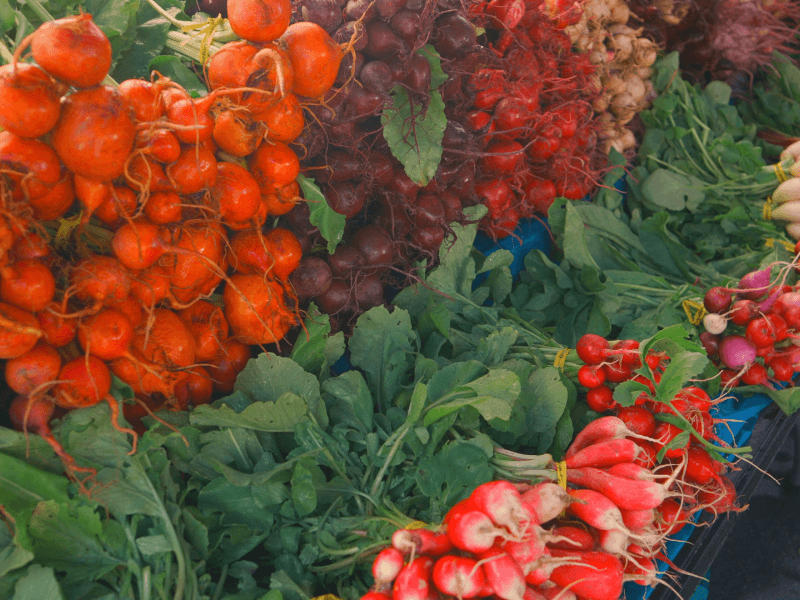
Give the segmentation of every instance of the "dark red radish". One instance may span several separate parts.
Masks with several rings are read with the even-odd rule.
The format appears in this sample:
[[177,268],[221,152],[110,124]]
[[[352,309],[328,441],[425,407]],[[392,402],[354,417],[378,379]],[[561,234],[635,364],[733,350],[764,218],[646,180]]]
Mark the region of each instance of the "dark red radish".
[[580,359],[585,363],[589,365],[597,365],[604,361],[608,354],[610,346],[608,341],[601,336],[593,334],[585,334],[577,341],[576,350]]
[[586,394],[586,402],[590,409],[596,412],[605,412],[614,409],[617,405],[617,404],[613,397],[613,390],[609,387],[605,385],[599,385],[599,386],[589,389]]
[[656,427],[656,420],[652,413],[645,408],[633,405],[635,406],[625,407],[618,409],[616,416],[624,422],[628,429],[641,436],[652,437]]

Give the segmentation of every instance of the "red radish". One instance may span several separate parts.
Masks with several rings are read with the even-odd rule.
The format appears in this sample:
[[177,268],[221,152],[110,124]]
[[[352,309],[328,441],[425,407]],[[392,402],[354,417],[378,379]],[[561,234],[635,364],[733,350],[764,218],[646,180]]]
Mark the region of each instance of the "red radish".
[[587,600],[616,600],[621,596],[624,570],[621,561],[616,557],[605,552],[592,551],[586,552],[563,550],[552,550],[553,555],[558,557],[574,559],[576,564],[567,565],[556,567],[551,574],[551,581],[562,587],[569,587],[574,593]]
[[488,584],[483,565],[471,558],[451,555],[447,555],[438,559],[433,567],[432,576],[433,582],[438,590],[445,594],[459,598],[471,598],[482,595]]
[[[659,453],[663,448],[669,444],[679,435],[685,430],[671,423],[661,422],[657,427],[653,435],[654,439],[653,445]],[[691,441],[687,438],[684,444],[670,449],[666,450],[664,456],[667,458],[678,458],[682,456]]]
[[[37,64],[56,78],[78,88],[89,88],[100,83],[108,73],[112,59],[112,48],[110,42],[103,32],[94,22],[90,13],[80,14],[45,22],[29,37],[32,54]],[[24,40],[17,52],[27,44]]]
[[575,489],[570,492],[575,500],[568,508],[568,512],[596,529],[606,530],[617,529],[627,532],[620,510],[613,501],[602,493],[589,489]]
[[533,522],[541,524],[546,523],[554,519],[564,511],[570,504],[574,500],[571,496],[564,488],[557,484],[552,482],[542,482],[535,485],[521,496],[521,500],[525,508],[531,513]]
[[614,555],[624,555],[628,545],[629,537],[627,533],[617,529],[611,530],[598,530],[598,544],[601,550]]
[[489,516],[494,524],[508,528],[512,535],[518,535],[525,529],[529,516],[523,507],[520,495],[516,487],[508,481],[496,480],[479,485],[472,493],[470,497],[474,506]]
[[471,496],[464,499],[456,503],[445,515],[443,519],[443,525],[448,526],[449,522],[456,517],[458,517],[468,512],[477,510],[471,500]]
[[577,434],[564,455],[568,458],[572,456],[582,449],[599,441],[605,439],[619,439],[636,434],[628,428],[623,420],[615,416],[606,416],[593,420]]
[[758,271],[754,271],[746,274],[739,281],[737,294],[742,298],[752,300],[756,300],[765,294],[769,289],[771,274],[771,266]]
[[610,474],[621,477],[632,479],[650,481],[654,480],[656,476],[651,470],[637,463],[620,463],[603,469]]
[[[541,597],[547,600],[578,600],[574,592],[568,588],[563,588],[550,581],[548,581],[538,586]],[[530,599],[526,596],[525,600],[540,600],[536,597]],[[530,590],[533,588],[527,588]]]
[[648,586],[655,585],[660,581],[658,569],[654,560],[647,557],[638,557],[634,560],[629,560],[625,567],[625,581],[633,580],[637,585]]
[[54,126],[60,113],[60,96],[51,77],[37,65],[26,63],[0,65],[0,125],[3,129],[21,137],[37,138],[49,132]]
[[0,302],[0,359],[11,359],[23,355],[34,347],[43,333],[35,316],[28,312],[6,303]]
[[601,336],[593,334],[585,334],[577,341],[576,350],[580,359],[585,363],[589,365],[598,365],[608,356],[609,344],[607,340]]
[[551,540],[547,541],[547,547],[552,548],[578,550],[590,550],[594,548],[596,543],[595,537],[584,527],[569,525],[557,525],[549,530]]
[[606,372],[600,365],[582,365],[577,372],[578,383],[583,386],[590,389],[595,388],[604,384],[606,380]]
[[617,404],[613,397],[613,391],[609,386],[601,385],[588,390],[586,396],[586,402],[590,409],[596,412],[605,412],[614,409],[617,405]]
[[703,305],[710,313],[722,313],[728,310],[731,306],[733,299],[733,295],[731,290],[719,286],[708,288],[704,296]]
[[61,357],[54,347],[44,342],[40,342],[25,354],[8,360],[5,365],[5,380],[8,386],[15,392],[23,396],[29,396],[46,392],[49,387],[55,383],[61,367]]
[[501,529],[495,526],[490,518],[484,513],[478,510],[472,510],[465,512],[460,512],[450,518],[447,523],[447,535],[455,548],[469,552],[477,553],[486,551],[493,546],[498,538],[506,537],[506,533]]
[[135,140],[136,130],[132,114],[121,94],[113,87],[103,85],[72,93],[64,99],[59,120],[52,132],[51,142],[60,159],[73,173],[101,181],[110,181],[122,175]]
[[395,531],[392,537],[392,546],[397,550],[405,554],[419,555],[440,556],[445,554],[452,550],[453,546],[446,532],[436,532],[426,529],[400,529]]
[[402,569],[395,580],[392,591],[392,596],[393,600],[431,600],[433,589],[431,575],[434,561],[431,557],[421,556],[416,558]]
[[721,484],[713,480],[700,490],[697,495],[701,508],[710,510],[717,514],[732,511],[744,510],[736,505],[737,496],[734,484],[729,478],[724,476],[720,476]]
[[620,509],[624,524],[629,530],[640,530],[652,524],[656,517],[655,509],[635,510],[626,510]]
[[594,467],[601,468],[624,462],[633,462],[641,452],[641,448],[632,440],[623,438],[599,441],[575,453],[566,459],[566,464],[569,469],[585,467]]
[[733,305],[729,316],[731,321],[735,324],[741,326],[745,326],[752,320],[760,315],[757,304],[754,301],[746,299],[742,299],[736,301]]
[[620,408],[615,415],[621,419],[630,430],[641,436],[652,437],[656,427],[656,420],[652,413],[643,407],[634,405],[634,406]]
[[361,596],[360,600],[392,600],[392,595],[379,592],[371,591]]
[[393,547],[389,547],[381,551],[376,557],[372,565],[372,573],[377,587],[393,582],[404,566],[404,556],[400,551]]
[[526,587],[525,577],[520,567],[510,555],[500,548],[495,547],[479,554],[487,580],[495,596],[504,600],[523,600]]
[[688,515],[680,504],[673,499],[666,499],[656,510],[656,518],[654,522],[657,528],[663,533],[667,535],[673,534],[680,530],[688,521]]
[[571,482],[594,490],[601,493],[613,501],[617,507],[629,510],[641,510],[656,507],[669,496],[668,486],[652,481],[633,480],[612,475],[600,469],[588,467],[583,469],[572,469],[568,471],[568,477]]
[[525,533],[524,537],[518,540],[514,539],[507,540],[501,543],[500,547],[512,557],[524,573],[542,557],[546,548],[544,539],[545,533],[538,525],[532,524]]

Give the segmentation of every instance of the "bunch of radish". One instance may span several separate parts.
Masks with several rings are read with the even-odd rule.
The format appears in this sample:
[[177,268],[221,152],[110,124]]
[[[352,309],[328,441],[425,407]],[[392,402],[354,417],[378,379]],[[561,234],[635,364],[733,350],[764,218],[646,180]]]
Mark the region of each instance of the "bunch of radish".
[[[289,2],[271,2],[267,13],[258,13],[259,2],[229,2],[230,24],[244,39],[218,51],[207,66],[211,93],[197,99],[165,76],[104,85],[112,57],[111,43],[87,13],[45,23],[18,45],[11,63],[0,68],[0,359],[5,360],[5,382],[18,396],[8,409],[14,426],[42,434],[57,449],[47,424],[53,413],[108,401],[115,426],[132,437],[134,451],[141,417],[159,407],[180,408],[209,402],[213,395],[230,393],[254,346],[277,345],[299,321],[298,299],[289,278],[301,261],[302,247],[293,233],[266,220],[286,213],[299,201],[299,158],[287,144],[301,133],[305,122],[299,96],[320,97],[333,83],[344,51],[322,28],[310,23],[290,24],[291,6]],[[135,430],[118,425],[119,404],[110,393],[113,374],[132,388],[139,403],[124,408]],[[80,472],[70,458],[58,449],[71,475]]]
[[477,19],[486,29],[487,43],[495,55],[494,60],[473,70],[469,78],[474,92],[466,123],[483,141],[483,154],[478,164],[475,191],[489,211],[483,226],[492,235],[503,237],[511,233],[520,218],[546,214],[555,197],[581,199],[594,190],[607,158],[597,137],[601,126],[592,104],[600,95],[600,83],[589,54],[575,50],[564,28],[581,19],[580,3],[574,3],[564,10],[561,3],[518,0],[493,0],[478,3],[475,8]]
[[[735,287],[716,286],[709,288],[702,301],[707,313],[703,319],[703,329],[700,338],[709,356],[719,368],[723,384],[727,389],[741,384],[773,387],[789,384],[800,370],[800,349],[795,342],[800,331],[800,293],[795,285],[786,284],[787,277],[794,265],[773,265],[749,273],[740,279]],[[800,243],[795,249],[796,254],[800,249]]]
[[[391,546],[379,552],[373,563],[374,585],[362,600],[429,600],[435,598],[499,598],[503,600],[528,600],[564,598],[591,600],[615,600],[620,597],[625,580],[651,586],[662,581],[655,560],[662,558],[664,541],[688,522],[693,512],[708,507],[719,513],[734,509],[735,492],[723,485],[717,493],[708,485],[698,501],[678,484],[677,470],[644,467],[636,449],[638,441],[645,438],[615,416],[598,418],[579,433],[566,453],[566,481],[563,486],[551,481],[517,485],[501,479],[478,486],[469,497],[453,506],[438,527],[397,530],[392,537]],[[526,457],[508,452],[511,457],[502,463],[514,472],[513,464],[527,465]],[[546,477],[555,479],[552,470]]]

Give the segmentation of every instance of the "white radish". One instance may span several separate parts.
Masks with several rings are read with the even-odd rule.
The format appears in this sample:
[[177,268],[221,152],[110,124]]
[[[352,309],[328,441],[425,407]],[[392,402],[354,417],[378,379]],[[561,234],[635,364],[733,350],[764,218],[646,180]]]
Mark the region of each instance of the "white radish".
[[779,220],[795,222],[800,221],[800,200],[787,202],[772,210],[772,218],[775,220]]
[[717,335],[721,334],[726,330],[728,322],[726,318],[721,315],[714,313],[709,313],[703,317],[703,325],[706,331],[712,334]]
[[800,200],[800,177],[793,177],[781,183],[777,188],[772,195],[773,202],[780,204]]

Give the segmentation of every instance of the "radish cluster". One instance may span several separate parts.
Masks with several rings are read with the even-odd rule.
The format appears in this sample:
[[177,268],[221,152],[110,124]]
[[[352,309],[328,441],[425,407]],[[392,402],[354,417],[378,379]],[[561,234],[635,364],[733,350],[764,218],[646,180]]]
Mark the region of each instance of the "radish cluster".
[[[18,396],[9,409],[14,426],[49,436],[50,409],[69,410],[108,400],[115,425],[133,438],[134,450],[142,416],[162,407],[177,409],[210,402],[213,396],[228,394],[255,347],[280,343],[299,320],[298,298],[289,279],[304,253],[296,235],[273,222],[299,202],[299,159],[289,145],[305,126],[300,96],[320,96],[333,84],[343,52],[323,29],[311,23],[290,24],[291,5],[273,5],[269,23],[251,20],[257,38],[232,43],[215,54],[208,65],[209,95],[197,99],[167,77],[122,81],[117,88],[102,84],[111,62],[111,44],[87,13],[45,23],[19,45],[10,64],[0,67],[0,339],[0,359],[5,360],[5,382]],[[119,405],[110,393],[113,374],[133,389],[138,403],[124,405],[132,430],[117,424]],[[247,2],[230,2],[232,27],[234,8]]]
[[700,339],[713,362],[719,367],[723,385],[729,388],[740,384],[771,386],[788,384],[800,370],[800,357],[795,341],[800,330],[800,294],[796,290],[796,286],[784,284],[782,275],[776,284],[772,279],[772,267],[766,268],[746,274],[735,287],[714,286],[705,293],[703,303],[707,313],[704,317]]
[[[445,516],[440,527],[398,530],[392,535],[391,546],[379,552],[372,565],[374,584],[362,600],[429,600],[435,598],[498,598],[504,600],[535,600],[545,598],[579,598],[587,600],[615,600],[621,596],[623,583],[630,580],[645,585],[656,585],[660,576],[654,561],[663,556],[665,539],[685,525],[694,511],[712,507],[718,514],[734,508],[735,494],[724,477],[715,472],[720,487],[717,493],[709,486],[702,488],[700,501],[691,500],[675,470],[666,472],[648,465],[638,444],[649,436],[637,432],[619,417],[609,416],[594,421],[578,434],[566,454],[566,481],[563,487],[552,481],[515,485],[502,479],[478,486],[469,497],[456,504]],[[515,461],[528,464],[519,454],[503,461],[502,467],[513,472]]]

